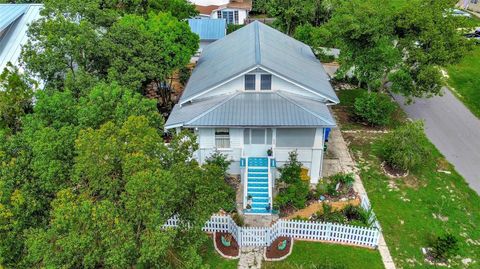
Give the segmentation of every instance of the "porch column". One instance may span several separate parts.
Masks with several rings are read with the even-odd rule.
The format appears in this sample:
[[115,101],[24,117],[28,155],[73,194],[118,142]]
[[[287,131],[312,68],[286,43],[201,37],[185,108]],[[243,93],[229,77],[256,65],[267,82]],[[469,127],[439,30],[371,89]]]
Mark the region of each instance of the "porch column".
[[310,173],[310,183],[313,184],[317,184],[320,178],[323,159],[323,154],[324,132],[323,128],[317,128],[315,134],[314,144],[312,148],[312,155]]

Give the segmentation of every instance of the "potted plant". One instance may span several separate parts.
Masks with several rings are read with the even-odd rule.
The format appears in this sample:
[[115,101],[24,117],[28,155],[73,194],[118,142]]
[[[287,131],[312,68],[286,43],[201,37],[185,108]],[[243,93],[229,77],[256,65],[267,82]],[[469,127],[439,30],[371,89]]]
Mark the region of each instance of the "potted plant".
[[267,154],[270,158],[273,154],[273,151],[271,148],[267,150]]
[[251,209],[253,207],[249,204],[247,204],[246,207],[246,209]]

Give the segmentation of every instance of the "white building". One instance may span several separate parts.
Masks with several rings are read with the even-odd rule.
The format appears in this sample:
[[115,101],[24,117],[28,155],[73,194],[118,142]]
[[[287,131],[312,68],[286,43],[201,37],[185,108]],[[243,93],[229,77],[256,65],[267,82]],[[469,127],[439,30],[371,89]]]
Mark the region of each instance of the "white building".
[[224,19],[226,20],[227,24],[245,24],[245,22],[248,17],[248,15],[252,8],[252,0],[188,0],[192,3],[195,4],[196,8],[199,13],[199,18]]
[[37,4],[0,4],[0,74],[10,61],[14,66],[18,66],[18,63],[22,47],[28,40],[27,34],[28,26],[34,21],[40,18],[40,11],[43,5]]
[[317,183],[322,171],[325,133],[328,129],[337,126],[327,106],[340,103],[321,64],[308,46],[276,30],[256,21],[211,44],[205,48],[179,101],[167,121],[166,128],[192,128],[198,136],[200,148],[195,156],[202,164],[213,152],[218,151],[227,154],[233,162],[229,173],[242,175],[245,196],[253,196],[254,201],[251,213],[270,213],[268,208],[272,201],[272,190],[277,174],[274,167],[281,166],[288,160],[289,152],[297,151],[299,159],[308,170],[312,185]]

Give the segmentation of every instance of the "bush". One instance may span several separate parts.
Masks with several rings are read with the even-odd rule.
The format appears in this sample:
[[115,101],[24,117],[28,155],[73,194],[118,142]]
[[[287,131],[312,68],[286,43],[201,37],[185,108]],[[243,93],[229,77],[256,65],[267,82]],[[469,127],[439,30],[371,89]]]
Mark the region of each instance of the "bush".
[[432,242],[431,247],[432,248],[431,253],[433,258],[438,261],[445,261],[449,258],[457,253],[459,248],[458,245],[458,241],[456,237],[455,237],[451,234],[447,234],[438,237]]
[[408,123],[398,128],[385,136],[381,141],[380,146],[381,146],[380,153],[381,156],[387,164],[394,168],[406,171],[412,169],[418,168],[418,167],[431,159],[431,154],[428,147],[429,142],[424,133],[423,122],[419,121]]
[[297,182],[289,184],[286,188],[282,189],[275,199],[275,204],[281,208],[282,208],[288,205],[294,206],[295,208],[300,209],[304,208],[309,194],[309,183],[298,180]]
[[221,168],[225,175],[226,177],[227,172],[229,167],[232,162],[231,160],[228,160],[228,156],[217,151],[216,151],[206,159],[205,162],[208,165],[214,165]]
[[347,219],[341,211],[333,211],[332,207],[328,204],[323,202],[322,206],[323,212],[317,212],[316,220],[318,221],[327,222],[331,222],[343,224],[346,223]]
[[302,163],[298,161],[298,155],[296,151],[293,151],[289,153],[289,158],[286,164],[282,167],[278,169],[281,174],[280,178],[279,180],[288,184],[293,183],[294,183],[301,180],[301,177]]
[[238,25],[232,24],[228,24],[227,27],[227,34],[229,34],[243,27],[244,26],[246,25]]
[[354,104],[354,112],[355,116],[373,126],[384,126],[390,123],[393,113],[396,109],[396,105],[392,101],[388,95],[381,93],[370,92],[365,92],[361,97],[357,98]]
[[316,193],[317,199],[322,195],[326,194],[328,191],[328,184],[322,180],[318,182],[316,186]]

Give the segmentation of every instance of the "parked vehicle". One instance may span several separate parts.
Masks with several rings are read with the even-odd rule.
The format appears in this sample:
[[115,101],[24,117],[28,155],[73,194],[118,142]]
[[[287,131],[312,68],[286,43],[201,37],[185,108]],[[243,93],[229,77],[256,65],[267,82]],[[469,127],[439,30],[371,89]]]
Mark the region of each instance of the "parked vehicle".
[[447,12],[451,15],[457,17],[466,17],[471,18],[472,16],[471,14],[465,11],[457,9],[449,9]]
[[466,34],[465,35],[466,38],[475,40],[477,44],[480,44],[480,29],[476,29],[478,30],[475,30],[475,32]]

